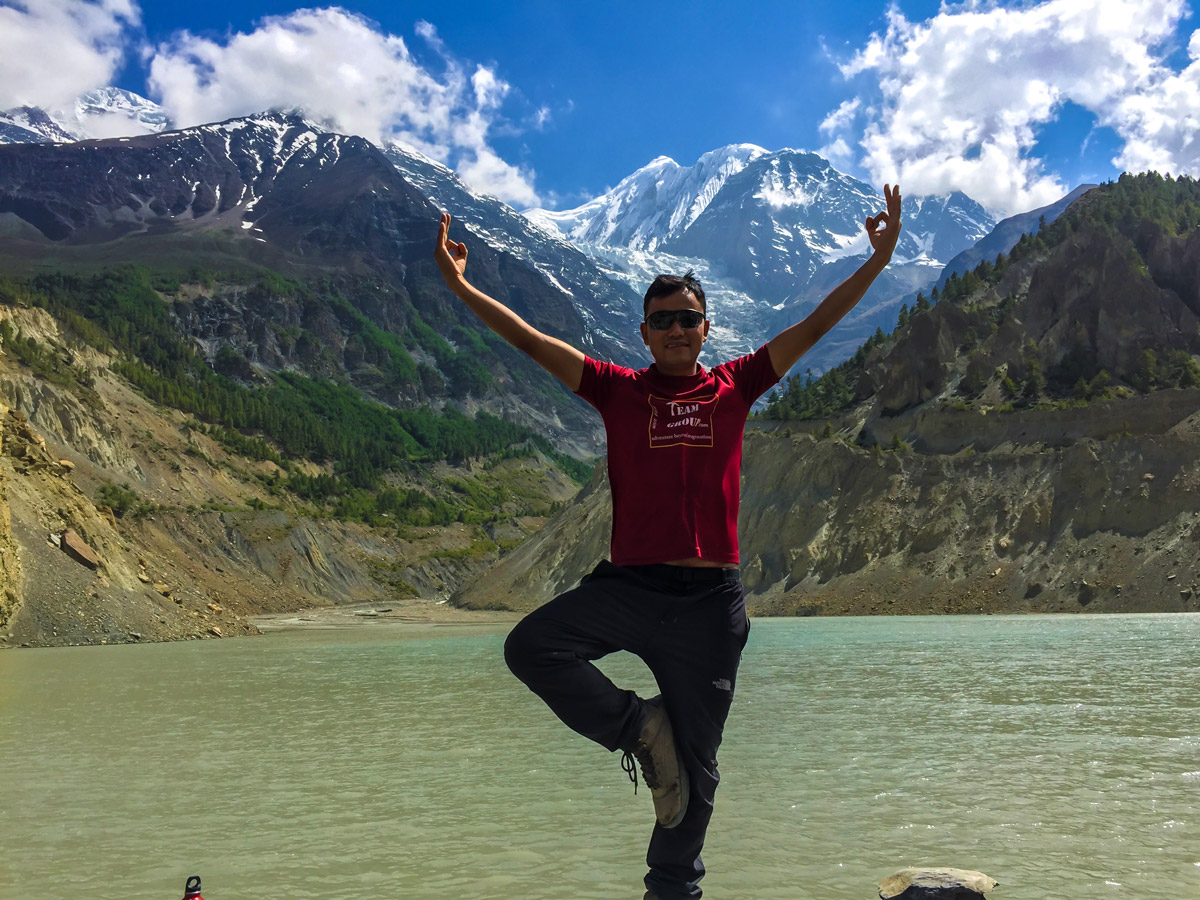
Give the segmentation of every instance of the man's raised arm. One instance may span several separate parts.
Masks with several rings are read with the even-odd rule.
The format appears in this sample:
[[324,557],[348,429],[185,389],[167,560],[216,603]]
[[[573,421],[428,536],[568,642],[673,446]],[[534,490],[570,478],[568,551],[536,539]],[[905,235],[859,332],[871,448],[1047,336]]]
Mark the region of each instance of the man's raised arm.
[[900,230],[901,198],[898,184],[894,188],[885,184],[886,210],[866,219],[865,226],[873,252],[866,262],[828,295],[804,320],[788,328],[769,341],[768,350],[772,365],[777,375],[782,378],[802,356],[858,303],[874,280],[890,261]]
[[524,352],[573,391],[578,390],[584,369],[584,356],[581,351],[558,339],[542,333],[530,325],[514,312],[493,298],[481,292],[467,282],[464,276],[467,257],[467,246],[447,239],[451,215],[442,213],[435,252],[437,264],[450,289],[493,331],[519,350]]

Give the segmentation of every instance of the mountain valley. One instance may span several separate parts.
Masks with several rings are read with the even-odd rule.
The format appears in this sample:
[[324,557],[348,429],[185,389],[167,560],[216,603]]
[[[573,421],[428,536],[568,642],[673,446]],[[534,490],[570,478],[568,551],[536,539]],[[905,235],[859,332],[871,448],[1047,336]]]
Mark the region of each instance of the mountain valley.
[[[455,237],[471,247],[470,279],[539,327],[601,359],[646,363],[637,328],[641,289],[661,268],[696,268],[710,292],[716,360],[749,351],[804,314],[859,262],[862,220],[881,206],[877,192],[807,153],[736,145],[709,152],[690,168],[662,157],[577,211],[520,213],[467,189],[448,168],[408,148],[331,133],[297,113],[270,113],[177,131],[131,98],[107,98],[71,118],[9,111],[0,131],[0,375],[1,473],[7,513],[0,520],[0,646],[159,640],[251,633],[250,616],[349,603],[440,617],[452,605],[512,616],[576,581],[607,549],[601,425],[591,408],[481,326],[445,289],[431,257],[438,210],[451,210]],[[1191,610],[1200,594],[1186,568],[1194,562],[1200,386],[1200,279],[1195,182],[1143,174],[1002,222],[965,196],[907,197],[903,241],[885,279],[768,399],[747,432],[742,517],[743,575],[759,614]],[[144,134],[79,141],[81,127],[118,116],[142,116]]]

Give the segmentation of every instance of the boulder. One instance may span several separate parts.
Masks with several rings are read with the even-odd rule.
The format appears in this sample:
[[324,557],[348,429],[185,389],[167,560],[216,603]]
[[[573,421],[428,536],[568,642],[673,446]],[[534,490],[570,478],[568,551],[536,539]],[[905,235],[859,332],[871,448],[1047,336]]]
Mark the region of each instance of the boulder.
[[936,867],[906,868],[880,881],[880,900],[984,900],[984,894],[994,888],[998,882],[983,873],[953,868]]
[[101,563],[100,559],[88,544],[73,530],[66,530],[61,537],[61,549],[78,562],[93,570],[98,569]]

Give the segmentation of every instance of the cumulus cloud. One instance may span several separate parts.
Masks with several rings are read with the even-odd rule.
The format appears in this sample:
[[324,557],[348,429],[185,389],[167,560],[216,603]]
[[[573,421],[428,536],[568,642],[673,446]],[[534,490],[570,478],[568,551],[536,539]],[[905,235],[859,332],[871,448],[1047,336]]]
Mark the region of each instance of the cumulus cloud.
[[877,83],[878,104],[866,108],[847,100],[821,124],[831,144],[857,138],[860,164],[878,181],[901,181],[907,193],[941,193],[955,188],[1004,213],[1053,202],[1069,188],[1035,156],[1038,133],[1070,101],[1094,113],[1098,125],[1112,128],[1125,144],[1116,165],[1195,174],[1200,167],[1196,112],[1200,105],[1200,41],[1193,35],[1189,46],[1192,63],[1181,73],[1172,72],[1165,59],[1186,10],[1183,0],[1051,0],[1009,8],[980,0],[957,6],[943,5],[938,14],[924,23],[910,23],[896,7],[889,10],[886,33],[874,35],[841,70],[846,77],[871,76]]
[[431,23],[418,22],[415,33],[439,55],[444,70],[435,74],[418,60],[401,37],[384,33],[370,20],[340,8],[305,9],[263,19],[252,32],[233,34],[221,41],[184,32],[154,49],[149,64],[148,85],[180,126],[208,122],[273,108],[295,108],[340,130],[379,142],[398,141],[456,169],[469,185],[515,205],[537,205],[532,173],[502,161],[488,141],[511,88],[492,70],[479,65],[470,73],[448,52]]
[[129,39],[128,30],[138,25],[141,16],[133,0],[19,0],[0,5],[0,109],[21,106],[56,108],[72,104],[76,97],[89,90],[108,85],[124,58]]
[[1114,107],[1111,117],[1118,131],[1125,139],[1124,149],[1113,162],[1129,171],[1155,170],[1200,175],[1200,29],[1191,35],[1188,51],[1191,62],[1181,73],[1162,75],[1151,90],[1122,98]]

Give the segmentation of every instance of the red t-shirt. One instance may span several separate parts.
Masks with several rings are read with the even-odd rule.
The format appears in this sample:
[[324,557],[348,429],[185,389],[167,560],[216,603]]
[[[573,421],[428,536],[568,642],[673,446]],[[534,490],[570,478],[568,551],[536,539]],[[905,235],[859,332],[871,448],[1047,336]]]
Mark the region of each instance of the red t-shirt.
[[765,344],[758,351],[690,376],[664,376],[653,366],[637,371],[587,358],[578,393],[601,413],[607,433],[608,469],[613,505],[611,560],[616,565],[653,564],[694,557],[734,566],[738,564],[737,522],[742,438],[746,419],[753,402],[778,381]]

